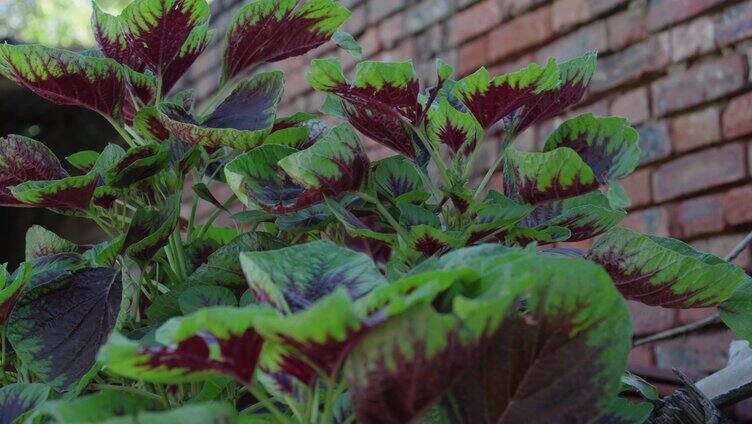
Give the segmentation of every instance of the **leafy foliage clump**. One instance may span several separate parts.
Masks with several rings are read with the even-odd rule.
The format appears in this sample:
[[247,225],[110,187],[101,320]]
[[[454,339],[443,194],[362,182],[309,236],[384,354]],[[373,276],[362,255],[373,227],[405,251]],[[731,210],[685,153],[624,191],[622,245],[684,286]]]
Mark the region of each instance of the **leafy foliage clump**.
[[[584,114],[562,122],[539,152],[515,150],[514,138],[535,123],[558,115],[582,99],[597,66],[593,52],[564,62],[552,60],[497,77],[482,69],[457,81],[452,68],[438,60],[434,85],[418,79],[411,63],[360,62],[349,79],[337,59],[313,60],[307,78],[312,87],[328,96],[319,113],[277,114],[286,78],[272,64],[305,53],[331,40],[357,56],[360,50],[353,38],[339,29],[351,13],[335,0],[254,0],[238,11],[225,37],[221,86],[203,109],[196,108],[192,90],[174,91],[175,83],[217,35],[208,26],[209,8],[205,0],[135,0],[117,17],[94,7],[93,28],[100,49],[78,53],[35,45],[0,45],[0,73],[54,103],[87,107],[100,113],[117,129],[127,146],[112,144],[60,160],[40,142],[12,134],[0,140],[0,202],[3,206],[44,208],[90,220],[109,237],[99,245],[78,245],[40,227],[28,229],[25,262],[15,271],[0,270],[0,322],[2,329],[0,412],[4,422],[250,422],[393,423],[416,422],[558,422],[631,423],[646,420],[657,398],[646,384],[625,371],[632,329],[624,298],[676,309],[721,305],[724,319],[744,337],[748,277],[738,268],[680,242],[617,228],[630,202],[619,182],[636,168],[639,159],[638,134],[625,119]],[[502,133],[498,158],[479,182],[472,178],[486,135]],[[396,155],[372,163],[366,154],[361,135],[389,147]],[[600,237],[589,252],[548,246]],[[204,221],[195,214],[200,201],[215,207]],[[220,201],[211,188],[225,184],[234,194]],[[500,191],[487,189],[497,170],[503,175]],[[621,396],[628,391],[642,394],[643,402],[635,404]],[[221,214],[231,214],[234,226],[214,225]],[[183,199],[193,198],[189,214],[181,214]]]

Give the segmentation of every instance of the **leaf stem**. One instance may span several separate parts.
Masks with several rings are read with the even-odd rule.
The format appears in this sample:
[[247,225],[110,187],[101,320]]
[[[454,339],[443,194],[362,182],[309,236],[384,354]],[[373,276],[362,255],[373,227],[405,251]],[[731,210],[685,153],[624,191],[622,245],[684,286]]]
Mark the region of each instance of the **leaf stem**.
[[117,122],[112,118],[106,117],[107,120],[116,131],[124,140],[130,147],[136,147],[137,145],[131,135]]
[[[209,228],[224,210],[219,208],[217,208],[209,217],[206,222],[201,229],[201,230],[196,238],[200,239],[205,235]],[[224,209],[228,209],[237,199],[237,197],[234,193],[223,205]]]
[[262,403],[265,408],[282,424],[292,424],[288,417],[283,414],[272,402],[264,392],[264,390],[257,387],[253,384],[246,386],[246,387],[250,394]]
[[375,205],[377,209],[393,228],[406,242],[410,240],[410,236],[406,231],[398,222],[389,212],[379,200],[376,196],[372,196],[365,193],[359,192],[358,195],[360,197],[364,200]]
[[481,182],[477,188],[473,197],[476,200],[484,190],[497,170],[499,166],[506,157],[506,151],[514,138],[516,125],[514,125],[513,128],[506,132],[502,142],[499,154],[490,168],[489,168]]
[[[93,387],[98,390],[111,390],[125,392],[142,396],[164,403],[164,401],[161,397],[157,395],[144,390],[139,389],[135,387],[127,386],[123,386],[108,384],[97,384]],[[170,407],[169,402],[163,406]]]

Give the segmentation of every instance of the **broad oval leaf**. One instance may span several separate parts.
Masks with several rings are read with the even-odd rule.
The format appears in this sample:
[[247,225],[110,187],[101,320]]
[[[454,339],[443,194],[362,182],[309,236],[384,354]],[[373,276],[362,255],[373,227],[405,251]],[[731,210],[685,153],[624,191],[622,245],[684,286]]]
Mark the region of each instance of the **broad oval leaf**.
[[94,36],[104,56],[111,58],[124,65],[126,65],[137,72],[142,72],[146,65],[139,55],[135,55],[128,44],[127,35],[122,18],[119,16],[114,16],[103,11],[100,7],[97,1],[92,1],[92,25]]
[[735,337],[752,342],[752,281],[748,280],[742,283],[730,297],[718,305],[718,309],[719,315],[722,320],[732,331]]
[[229,80],[245,73],[264,63],[279,61],[290,57],[302,55],[328,41],[336,31],[349,17],[351,12],[334,0],[308,0],[299,5],[297,0],[255,0],[239,9],[233,19],[226,36],[223,69],[223,79]]
[[626,298],[636,300],[649,305],[673,308],[693,308],[714,306],[728,299],[738,287],[747,281],[747,277],[743,270],[712,255],[699,252],[683,242],[673,239],[639,234],[623,228],[614,228],[599,239],[586,256],[605,267],[619,290]]
[[45,402],[39,409],[37,416],[45,420],[51,420],[56,423],[100,423],[117,416],[134,414],[138,412],[153,411],[163,408],[162,402],[146,396],[118,390],[101,390],[96,393],[71,399],[60,399]]
[[19,201],[30,206],[58,209],[69,209],[84,210],[89,208],[99,177],[93,173],[83,175],[67,177],[59,180],[45,181],[28,181],[15,186],[11,190],[11,194]]
[[[229,403],[223,402],[198,402],[165,411],[138,411],[130,415],[114,417],[101,422],[101,424],[131,424],[135,422],[141,424],[186,423],[240,424],[247,421],[241,420],[234,406]],[[255,422],[258,414],[255,414],[249,422]]]
[[193,28],[188,37],[183,44],[175,57],[166,67],[163,73],[162,94],[167,94],[196,60],[212,42],[215,36],[215,30],[210,30],[207,25],[201,25]]
[[88,268],[32,288],[21,297],[9,317],[7,327],[7,336],[21,362],[44,381],[54,387],[65,389],[76,383],[92,369],[99,346],[104,344],[115,325],[120,310],[123,290],[120,270],[111,268]]
[[472,113],[484,129],[489,128],[519,108],[533,104],[541,94],[548,91],[557,90],[560,86],[559,72],[558,67],[554,59],[549,59],[545,66],[540,66],[534,63],[524,69],[492,78],[486,68],[482,68],[457,82],[453,89],[453,93]]
[[327,195],[338,195],[358,189],[368,177],[370,163],[358,136],[350,126],[342,125],[332,129],[326,136],[308,149],[294,153],[283,158],[278,163],[280,168],[310,191],[321,193]]
[[0,389],[0,423],[9,424],[16,422],[17,419],[23,416],[45,402],[48,397],[50,389],[48,385],[36,383],[16,383],[6,385]]
[[424,184],[421,172],[414,163],[401,156],[393,156],[373,163],[372,168],[370,181],[378,193],[393,202],[397,203],[410,202],[422,202],[428,199],[430,195],[424,191]]
[[599,183],[603,184],[623,178],[632,172],[638,164],[640,156],[640,151],[638,143],[639,136],[636,130],[629,126],[627,119],[616,117],[595,117],[590,114],[584,114],[563,122],[549,138],[543,151],[551,151],[560,147],[568,147],[574,150],[592,170]]
[[186,317],[174,318],[163,325],[157,332],[157,340],[161,345],[154,347],[143,347],[136,342],[116,333],[110,339],[100,351],[98,359],[106,368],[120,375],[145,381],[164,383],[169,383],[204,380],[218,374],[226,374],[234,377],[244,384],[250,384],[264,341],[256,330],[256,325],[264,318],[276,315],[274,311],[268,308],[248,307],[243,308],[215,307],[200,310]]
[[248,232],[237,237],[208,256],[206,262],[200,265],[189,277],[186,284],[206,284],[211,285],[234,286],[247,285],[240,263],[239,254],[243,252],[271,250],[280,249],[287,246],[269,233],[259,232]]
[[442,144],[447,145],[455,155],[459,154],[463,157],[468,157],[483,140],[484,134],[483,129],[473,115],[466,111],[459,110],[450,103],[449,99],[443,97],[438,100],[436,105],[428,110],[428,117],[427,132],[430,140],[437,145]]
[[598,188],[599,184],[593,171],[580,157],[574,150],[566,147],[562,147],[542,153],[518,151],[509,147],[505,152],[508,169],[507,173],[514,177],[511,186],[506,187],[510,190],[510,197],[519,198],[530,204],[563,199],[587,193]]
[[597,53],[590,53],[558,64],[561,82],[558,88],[541,92],[536,101],[530,103],[522,110],[516,130],[518,134],[537,122],[554,117],[580,101],[584,95],[596,70]]
[[84,172],[89,172],[93,167],[97,160],[99,153],[95,151],[87,150],[78,152],[66,157],[66,159],[71,165],[80,170]]
[[293,313],[307,308],[339,287],[345,288],[352,299],[360,298],[377,286],[386,284],[386,280],[368,256],[339,246],[329,241],[317,241],[270,251],[245,252],[240,254],[240,261],[247,281],[257,300],[263,304],[268,304],[286,313]]
[[77,245],[38,225],[33,225],[27,230],[25,238],[25,260],[30,261],[38,258],[61,253],[76,252],[80,250]]
[[54,180],[65,178],[69,175],[63,168],[59,161],[52,151],[43,144],[35,140],[18,135],[10,135],[5,138],[0,138],[0,206],[25,207],[31,206],[17,200],[10,192],[11,187],[27,181]]
[[157,75],[163,75],[165,70],[180,52],[183,46],[194,28],[206,22],[209,16],[209,7],[206,0],[134,0],[123,11],[120,18],[126,30],[126,37],[132,54],[137,54]]
[[190,314],[204,308],[219,306],[237,306],[237,300],[233,292],[226,288],[218,286],[199,285],[190,287],[181,293],[178,299],[181,312],[185,315]]
[[40,96],[57,104],[82,106],[95,110],[106,117],[119,118],[125,97],[125,74],[121,65],[112,59],[93,57],[38,45],[17,45],[1,44],[0,49],[0,64],[5,66],[9,78]]
[[137,210],[132,219],[125,237],[124,246],[126,253],[131,257],[142,262],[149,261],[157,252],[160,248],[167,244],[169,237],[177,226],[180,210],[180,192],[171,196],[159,210],[141,208]]
[[128,187],[137,182],[154,175],[168,166],[170,158],[170,152],[158,144],[149,144],[149,145],[133,147],[126,152],[106,173],[106,181],[108,185],[116,189]]

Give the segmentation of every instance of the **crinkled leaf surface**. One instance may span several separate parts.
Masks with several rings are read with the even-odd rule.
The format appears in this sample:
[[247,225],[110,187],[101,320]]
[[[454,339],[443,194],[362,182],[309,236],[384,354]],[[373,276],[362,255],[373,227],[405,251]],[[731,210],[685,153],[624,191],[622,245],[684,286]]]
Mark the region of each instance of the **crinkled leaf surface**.
[[8,338],[21,362],[49,385],[63,389],[68,388],[89,372],[95,362],[95,357],[100,346],[104,344],[115,325],[121,307],[122,289],[121,271],[113,268],[88,268],[32,288],[21,297],[9,317],[7,327]]
[[141,208],[137,210],[133,217],[125,237],[124,246],[129,256],[142,262],[150,260],[157,251],[167,243],[169,237],[177,225],[180,211],[180,192],[169,198],[159,210]]
[[131,53],[137,55],[157,74],[162,75],[167,67],[179,54],[181,49],[195,27],[206,22],[209,16],[209,7],[206,0],[134,0],[123,11],[121,15],[122,24],[126,30],[126,37]]
[[170,153],[162,146],[158,144],[149,144],[149,145],[133,147],[126,152],[124,156],[117,161],[106,173],[106,181],[109,186],[116,188],[124,188],[144,179],[152,176],[168,166],[170,158]]
[[510,188],[510,197],[517,198],[531,204],[554,200],[559,200],[587,193],[598,188],[599,184],[593,171],[581,158],[575,151],[567,147],[562,147],[542,153],[534,152],[523,152],[510,148],[505,151],[508,171],[514,178]]
[[349,125],[342,125],[332,129],[326,136],[308,149],[294,153],[279,160],[278,164],[287,174],[310,191],[322,193],[328,195],[339,195],[349,191],[357,190],[368,177],[370,163],[358,136]]
[[138,72],[142,72],[145,68],[145,64],[141,57],[133,52],[130,48],[122,18],[119,16],[114,16],[103,11],[99,6],[97,1],[92,1],[92,27],[94,36],[104,56],[111,58],[124,65]]
[[0,423],[7,424],[13,424],[18,418],[31,411],[43,403],[47,399],[50,389],[48,385],[36,383],[16,383],[6,385],[0,389]]
[[11,187],[27,181],[54,180],[65,178],[69,175],[63,168],[56,156],[43,144],[35,140],[18,135],[10,135],[6,138],[0,138],[0,206],[27,207],[31,206],[17,200],[10,192]]
[[544,67],[533,63],[524,69],[492,78],[487,70],[483,68],[457,82],[453,89],[453,93],[472,113],[485,130],[519,108],[533,104],[541,93],[558,89],[560,85],[558,65],[551,58]]
[[239,236],[226,245],[213,252],[207,259],[205,263],[201,265],[189,276],[188,284],[203,284],[229,286],[245,285],[246,281],[242,271],[239,256],[241,252],[272,250],[280,249],[286,246],[281,241],[267,233],[261,232],[250,232]]
[[65,239],[39,225],[33,225],[27,230],[25,238],[25,258],[28,262],[34,259],[59,253],[78,252],[80,248],[75,244]]
[[250,383],[264,341],[254,328],[262,318],[276,315],[271,309],[248,307],[243,308],[215,307],[202,309],[186,317],[174,318],[163,325],[157,332],[157,340],[161,346],[151,347],[143,347],[136,342],[116,333],[100,351],[98,359],[108,369],[118,374],[145,381],[168,383],[203,380],[219,373],[232,376],[244,383]]
[[712,255],[699,252],[683,242],[673,239],[639,234],[623,228],[614,228],[598,240],[588,253],[588,258],[605,267],[619,290],[626,298],[636,300],[649,305],[676,308],[693,308],[714,306],[728,299],[738,287],[747,281],[747,277],[743,270]]
[[571,234],[568,241],[579,241],[588,239],[604,233],[617,225],[626,216],[626,212],[612,208],[607,197],[598,190],[587,194],[559,201],[550,202],[539,205],[523,222],[524,227],[542,229],[553,226],[568,228]]
[[201,25],[193,28],[188,37],[183,44],[174,59],[168,64],[163,73],[163,84],[162,88],[163,94],[167,94],[196,60],[212,42],[215,36],[215,31],[209,29],[207,25]]
[[424,191],[424,185],[421,172],[414,163],[401,156],[393,156],[373,163],[372,168],[370,181],[379,194],[396,203],[407,202],[421,202],[427,200],[430,195]]
[[585,163],[589,165],[599,183],[603,184],[623,178],[633,171],[639,162],[640,152],[638,142],[639,136],[636,130],[629,126],[627,119],[616,117],[595,117],[590,114],[584,114],[563,122],[545,143],[544,151],[551,151],[560,147],[568,147],[577,152]]
[[5,66],[9,78],[40,96],[57,104],[83,106],[94,110],[107,117],[119,118],[125,96],[125,74],[121,65],[112,59],[93,57],[38,45],[19,45],[1,44],[0,49],[0,66]]
[[560,85],[558,88],[541,92],[536,100],[529,103],[521,113],[516,130],[518,134],[537,122],[551,118],[561,113],[569,107],[578,103],[584,95],[596,70],[597,53],[588,53],[584,55],[559,64]]
[[431,107],[428,112],[428,120],[427,131],[429,138],[433,143],[447,145],[455,155],[459,153],[463,156],[469,156],[483,139],[484,133],[483,129],[473,115],[467,111],[459,110],[450,103],[449,99],[442,97],[437,102],[434,107]]
[[308,0],[296,7],[299,2],[295,0],[255,0],[240,8],[234,17],[226,36],[223,70],[224,79],[231,79],[246,72],[263,63],[273,62],[304,54],[328,41],[339,27],[349,18],[350,12],[336,1],[330,0]]
[[289,313],[306,309],[321,298],[333,292],[336,288],[341,287],[346,289],[351,298],[357,299],[378,286],[386,283],[385,279],[368,256],[339,246],[329,241],[318,241],[271,251],[247,252],[239,256],[246,279],[257,300]]

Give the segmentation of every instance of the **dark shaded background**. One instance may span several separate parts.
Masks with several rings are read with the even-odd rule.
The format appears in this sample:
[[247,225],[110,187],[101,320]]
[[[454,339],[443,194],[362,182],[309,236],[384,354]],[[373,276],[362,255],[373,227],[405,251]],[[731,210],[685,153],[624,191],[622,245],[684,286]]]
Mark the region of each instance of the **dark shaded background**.
[[[0,77],[0,138],[10,134],[19,134],[39,140],[49,147],[58,157],[63,165],[73,175],[77,171],[66,162],[65,157],[81,150],[100,150],[110,141],[117,139],[114,131],[105,120],[96,113],[77,107],[55,105],[17,86],[13,83]],[[89,243],[99,239],[99,233],[87,220],[60,215],[43,209],[27,208],[0,208],[0,263],[8,262],[8,269],[12,270],[23,260],[25,231],[33,224],[40,225],[78,243]]]

